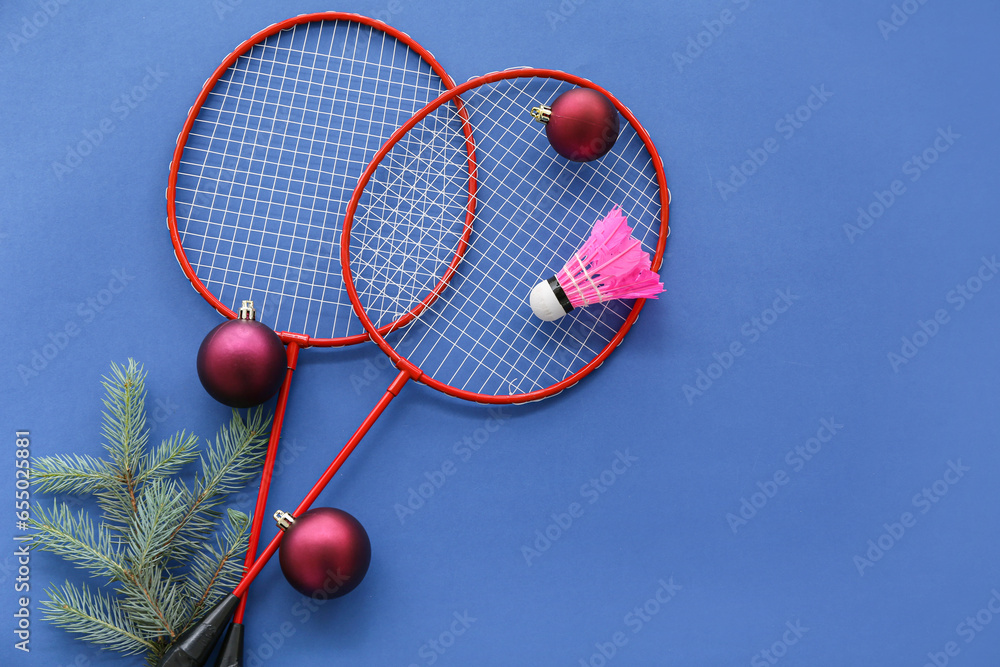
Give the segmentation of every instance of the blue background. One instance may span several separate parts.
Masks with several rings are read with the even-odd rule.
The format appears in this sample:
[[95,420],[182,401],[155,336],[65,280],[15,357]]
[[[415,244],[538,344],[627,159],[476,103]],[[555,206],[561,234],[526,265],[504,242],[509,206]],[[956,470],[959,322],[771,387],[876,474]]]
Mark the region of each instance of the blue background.
[[[164,188],[176,135],[205,78],[238,43],[268,24],[302,12],[339,9],[383,17],[430,49],[456,80],[521,64],[561,69],[599,82],[632,108],[661,150],[673,196],[671,236],[662,274],[668,293],[648,307],[619,350],[585,382],[550,400],[504,411],[502,425],[465,461],[455,445],[493,424],[488,410],[409,385],[320,499],[358,515],[375,543],[372,569],[356,593],[308,612],[272,564],[251,588],[246,664],[414,665],[613,665],[859,665],[994,665],[1000,653],[1000,620],[987,607],[1000,583],[998,324],[1000,283],[990,263],[999,253],[997,162],[1000,5],[984,0],[904,2],[875,1],[712,0],[663,3],[537,0],[491,3],[409,0],[343,3],[182,0],[93,6],[76,0],[13,0],[0,6],[0,151],[0,268],[4,297],[0,385],[4,470],[0,498],[13,499],[15,429],[31,430],[32,454],[100,453],[101,378],[110,363],[135,358],[145,364],[156,439],[184,427],[210,438],[229,412],[206,397],[193,369],[197,346],[220,318],[190,287],[173,257],[165,223]],[[393,376],[374,346],[301,353],[270,508],[292,508]],[[142,664],[98,651],[41,622],[37,605],[45,585],[75,574],[53,556],[31,556],[32,652],[13,649],[15,518],[8,510],[0,559],[0,663],[24,665]],[[113,125],[90,155],[65,174],[52,165],[107,117]],[[394,508],[450,461],[456,470],[414,514],[399,518]],[[37,374],[23,372],[68,323],[80,329]],[[117,100],[142,82],[150,67],[162,80],[126,116]],[[99,312],[85,304],[107,288],[116,270],[128,281]],[[581,507],[569,528],[550,528],[555,520],[577,502]],[[455,614],[466,617],[466,632],[448,637]],[[778,315],[776,289],[792,304]],[[859,207],[874,216],[858,227]],[[632,464],[611,467],[620,451]],[[252,489],[238,504],[250,510]]]

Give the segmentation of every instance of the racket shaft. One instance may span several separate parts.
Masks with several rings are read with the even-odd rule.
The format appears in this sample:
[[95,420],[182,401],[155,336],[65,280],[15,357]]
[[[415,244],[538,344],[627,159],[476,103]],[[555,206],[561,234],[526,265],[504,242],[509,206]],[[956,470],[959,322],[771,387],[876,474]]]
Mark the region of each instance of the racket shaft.
[[[363,422],[354,433],[329,466],[295,510],[294,516],[299,516],[309,508],[371,428],[391,401],[397,396],[400,390],[412,377],[409,371],[400,371],[381,398]],[[246,572],[238,586],[234,589],[233,594],[242,597],[255,577],[278,549],[284,533],[280,530]]]
[[[292,378],[297,362],[299,347],[297,343],[293,341],[286,346],[288,365],[285,378],[278,396],[272,427],[253,516],[251,529],[246,554],[244,569],[249,568],[255,560],[264,516],[281,434]],[[242,622],[248,597],[243,594],[232,621],[238,624]]]

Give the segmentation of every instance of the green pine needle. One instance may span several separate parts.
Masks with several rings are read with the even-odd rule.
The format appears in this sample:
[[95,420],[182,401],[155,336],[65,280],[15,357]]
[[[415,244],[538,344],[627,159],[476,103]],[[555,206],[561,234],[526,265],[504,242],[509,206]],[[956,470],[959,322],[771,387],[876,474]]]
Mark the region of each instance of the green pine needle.
[[90,494],[105,487],[113,480],[105,462],[92,456],[82,456],[73,454],[38,458],[33,462],[32,477],[40,492],[74,494]]
[[[243,415],[234,410],[231,421],[199,452],[197,436],[179,432],[150,447],[145,410],[145,371],[131,358],[125,367],[114,364],[102,383],[106,392],[103,431],[107,459],[76,455],[55,455],[34,460],[33,484],[38,492],[89,496],[97,500],[99,519],[82,509],[74,513],[67,503],[57,499],[50,509],[38,505],[33,509],[34,547],[56,554],[91,577],[107,581],[101,589],[67,583],[47,590],[49,599],[42,602],[45,619],[84,640],[126,655],[144,654],[151,665],[176,638],[235,587],[241,578],[251,522],[248,515],[229,508],[222,517],[226,500],[258,474],[265,455],[270,419],[260,407]],[[196,460],[199,468],[187,485],[180,477]]]
[[203,612],[212,607],[239,583],[243,573],[243,555],[247,547],[251,523],[250,515],[231,509],[228,512],[229,524],[225,528],[222,536],[216,539],[215,547],[206,545],[203,552],[195,553],[187,582],[190,597],[196,600],[191,611],[192,618],[199,617]]
[[127,655],[142,653],[156,648],[155,643],[144,638],[116,599],[110,595],[94,592],[85,584],[78,587],[67,581],[62,587],[50,587],[47,591],[49,599],[42,602],[43,619],[76,635],[81,639]]
[[102,524],[96,527],[85,510],[81,510],[74,517],[67,504],[56,501],[49,513],[42,505],[36,505],[31,522],[32,527],[37,530],[33,543],[35,547],[58,555],[94,576],[101,576],[116,580],[124,576],[121,551],[107,526]]
[[197,458],[196,448],[198,439],[194,434],[187,435],[182,431],[164,441],[154,450],[145,455],[137,482],[141,484],[151,481],[157,478],[166,478],[177,474],[188,464]]
[[107,440],[105,447],[125,480],[133,480],[145,451],[149,435],[146,425],[145,406],[145,373],[134,360],[130,359],[126,370],[113,363],[111,367],[111,378],[105,377],[103,384],[107,392],[107,398],[103,401],[106,408],[103,431]]
[[127,611],[133,623],[149,638],[176,638],[182,631],[181,625],[190,601],[184,596],[180,582],[164,568],[157,566],[132,572],[129,580],[121,585],[119,591],[122,608]]
[[181,518],[185,509],[179,492],[177,483],[171,480],[156,479],[142,487],[135,517],[124,540],[129,546],[129,564],[133,570],[142,570],[160,561],[170,549],[170,536],[173,532],[173,528]]
[[259,408],[249,414],[245,421],[236,410],[228,427],[221,427],[215,441],[207,443],[205,452],[200,456],[201,470],[197,475],[190,489],[183,485],[181,492],[186,501],[186,510],[175,526],[174,534],[170,537],[171,547],[179,557],[189,556],[203,546],[208,536],[215,531],[221,516],[218,508],[226,501],[231,494],[241,488],[258,474],[266,452],[265,447],[270,420]]

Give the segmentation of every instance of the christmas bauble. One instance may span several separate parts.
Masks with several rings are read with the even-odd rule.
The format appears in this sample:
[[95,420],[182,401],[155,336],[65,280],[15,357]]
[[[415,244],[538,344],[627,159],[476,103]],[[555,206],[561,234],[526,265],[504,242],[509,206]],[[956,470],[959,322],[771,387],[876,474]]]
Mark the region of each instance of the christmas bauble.
[[338,509],[325,507],[312,509],[293,519],[289,515],[279,512],[279,525],[283,526],[284,534],[279,550],[279,560],[282,571],[289,583],[302,594],[319,599],[335,598],[347,594],[359,585],[368,571],[371,558],[371,545],[367,533],[358,520],[348,513]]
[[573,161],[582,162],[595,160],[609,152],[617,140],[620,127],[619,115],[613,103],[603,94],[590,88],[575,88],[559,95],[549,108],[543,106],[539,119],[546,123],[546,135],[552,147],[562,156]]
[[246,301],[238,319],[226,321],[213,329],[202,342],[197,357],[197,368],[199,377],[204,387],[213,398],[226,405],[237,408],[250,407],[265,402],[277,393],[283,381],[287,365],[285,348],[277,334],[267,326],[254,320],[252,305]]

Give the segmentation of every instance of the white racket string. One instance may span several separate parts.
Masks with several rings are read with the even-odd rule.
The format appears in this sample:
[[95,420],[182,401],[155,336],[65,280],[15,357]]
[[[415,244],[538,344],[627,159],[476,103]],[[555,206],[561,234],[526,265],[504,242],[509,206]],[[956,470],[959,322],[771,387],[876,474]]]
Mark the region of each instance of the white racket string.
[[[500,252],[507,255],[507,257],[515,261],[515,265],[516,263],[517,258],[506,252],[506,249],[500,249]],[[445,355],[445,359],[442,360],[442,363],[447,360],[447,355]],[[494,244],[492,250],[496,250],[497,248]],[[480,343],[482,342],[477,340],[476,343]],[[510,203],[509,200],[505,203]],[[488,204],[488,201],[484,202]],[[461,187],[461,184],[458,185]],[[464,332],[462,333],[466,333],[468,332]],[[439,369],[435,369],[433,370],[437,370]],[[436,342],[435,345],[437,344]]]
[[[389,345],[429,376],[453,388],[488,396],[527,394],[560,382],[582,369],[614,339],[631,311],[631,302],[610,302],[577,309],[553,324],[535,319],[526,298],[534,284],[557,273],[589,236],[592,225],[615,205],[621,206],[644,249],[654,253],[660,237],[662,195],[653,158],[635,129],[626,121],[613,151],[595,163],[571,163],[558,156],[548,145],[542,125],[532,121],[529,108],[549,102],[572,85],[555,79],[523,76],[473,88],[462,95],[476,147],[476,214],[469,246],[455,274],[437,300],[404,329],[385,336]],[[351,229],[351,268],[361,305],[376,327],[414,308],[428,286],[439,280],[463,231],[469,191],[469,176],[461,146],[463,121],[447,104],[431,113],[398,142],[381,161],[360,201]],[[428,150],[425,143],[434,140],[436,148]]]
[[176,223],[184,254],[200,281],[222,304],[235,311],[245,298],[258,303],[258,318],[273,328],[324,338],[341,338],[365,333],[354,316],[343,284],[338,245],[344,209],[359,176],[378,149],[398,126],[446,89],[446,84],[421,55],[390,34],[358,22],[341,20],[300,23],[267,37],[236,59],[207,95],[188,134],[179,165],[175,193]]
[[[403,140],[418,147],[389,155],[391,173],[404,175],[413,182],[404,185],[401,178],[392,179],[397,185],[394,190],[387,186],[385,194],[372,201],[371,208],[383,207],[382,218],[395,227],[392,233],[377,232],[375,236],[366,236],[364,243],[374,248],[376,254],[402,260],[384,265],[372,263],[384,288],[379,305],[374,306],[381,320],[395,320],[411,310],[413,305],[431,290],[443,276],[443,269],[454,256],[463,231],[461,223],[453,236],[449,236],[447,227],[464,216],[468,199],[469,173],[458,113],[453,111],[446,114],[448,123],[454,126],[455,134],[447,134],[444,127],[434,127],[432,142],[419,134],[410,133]],[[407,214],[419,207],[421,216],[430,220],[418,225],[408,225],[402,230],[397,221],[404,213],[399,206],[405,206]],[[453,187],[463,187],[462,198],[446,202],[446,193]],[[403,298],[386,298],[386,294],[397,291],[403,294]],[[448,168],[443,171],[436,169],[439,165]],[[464,159],[456,159],[457,154],[464,155]]]

